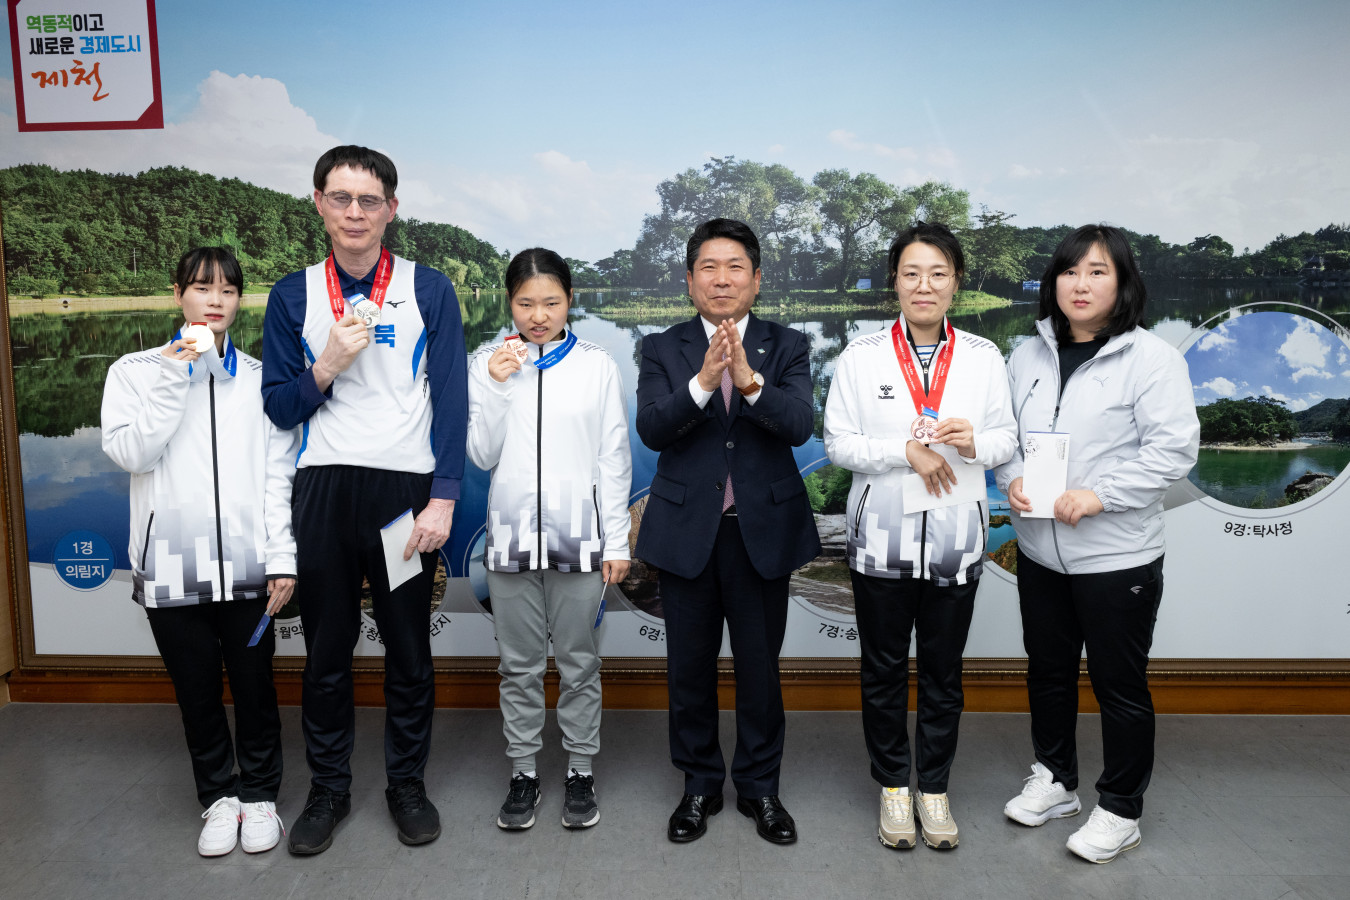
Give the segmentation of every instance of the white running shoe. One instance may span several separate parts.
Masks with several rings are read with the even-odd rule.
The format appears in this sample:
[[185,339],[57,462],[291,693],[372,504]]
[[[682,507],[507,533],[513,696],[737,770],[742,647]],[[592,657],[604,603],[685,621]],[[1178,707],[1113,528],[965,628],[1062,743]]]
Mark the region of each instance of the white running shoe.
[[260,853],[271,849],[277,845],[284,831],[281,821],[276,814],[274,801],[261,801],[259,802],[245,802],[241,804],[241,816],[240,841],[243,851],[247,853]]
[[221,797],[201,815],[207,821],[199,837],[198,846],[199,854],[205,857],[213,857],[226,855],[234,849],[238,840],[240,813],[240,803],[237,797]]
[[1026,778],[1021,793],[1005,805],[1004,813],[1009,818],[1027,826],[1040,826],[1050,819],[1074,816],[1081,812],[1081,804],[1075,792],[1066,790],[1062,783],[1054,781],[1052,773],[1037,761],[1032,767],[1032,775]]
[[915,822],[913,817],[912,800],[909,789],[905,788],[881,788],[878,838],[885,846],[898,849],[909,849],[914,847],[917,838]]
[[917,795],[916,809],[924,843],[932,848],[945,850],[955,848],[959,841],[958,829],[951,816],[947,793],[935,793],[927,794],[921,791]]
[[1122,818],[1098,806],[1092,810],[1088,822],[1067,840],[1067,849],[1088,861],[1100,864],[1108,863],[1123,852],[1139,846],[1141,837],[1137,819]]

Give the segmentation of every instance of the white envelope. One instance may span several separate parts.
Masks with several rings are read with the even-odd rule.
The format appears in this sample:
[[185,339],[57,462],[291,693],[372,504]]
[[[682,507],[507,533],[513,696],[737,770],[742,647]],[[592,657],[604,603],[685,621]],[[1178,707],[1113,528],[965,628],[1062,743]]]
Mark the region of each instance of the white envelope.
[[1028,431],[1025,437],[1023,449],[1024,462],[1022,490],[1033,508],[1031,512],[1021,513],[1026,518],[1054,518],[1054,501],[1066,491],[1070,434],[1066,433]]
[[422,572],[421,555],[415,551],[407,562],[403,558],[403,553],[412,534],[415,520],[412,510],[407,511],[381,529],[381,534],[390,592]]
[[943,456],[948,462],[957,481],[950,494],[945,492],[939,497],[928,492],[924,478],[915,472],[901,477],[903,508],[907,514],[987,499],[985,467],[965,462],[955,449],[942,444],[932,444],[928,447]]

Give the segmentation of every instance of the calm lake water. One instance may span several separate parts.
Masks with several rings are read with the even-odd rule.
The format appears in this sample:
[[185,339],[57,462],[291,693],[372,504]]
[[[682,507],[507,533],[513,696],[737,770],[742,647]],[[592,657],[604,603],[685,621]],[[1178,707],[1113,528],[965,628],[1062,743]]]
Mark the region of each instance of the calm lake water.
[[[163,344],[181,321],[175,309],[23,314],[10,318],[29,557],[32,561],[50,561],[56,538],[75,527],[101,532],[116,550],[118,567],[126,568],[128,477],[101,452],[99,413],[106,369],[119,355]],[[1300,290],[1293,286],[1231,289],[1163,286],[1155,290],[1149,311],[1148,327],[1177,345],[1196,327],[1235,306],[1256,303],[1316,309],[1344,325],[1350,324],[1350,294]],[[1321,447],[1288,453],[1224,453],[1204,456],[1192,479],[1210,494],[1238,506],[1250,506],[1254,497],[1282,497],[1284,485],[1308,468],[1337,475],[1350,461],[1350,447]],[[794,453],[805,473],[827,463],[819,436],[824,400],[838,355],[850,339],[889,327],[893,317],[880,313],[781,314],[773,303],[763,303],[757,313],[804,331],[810,336],[818,435]],[[616,359],[629,394],[630,424],[633,419],[640,338],[693,315],[688,305],[666,317],[635,320],[605,313],[604,301],[617,295],[579,292],[572,320],[577,335],[603,346]],[[957,326],[992,339],[1005,354],[1031,334],[1036,313],[1035,294],[1017,294],[1012,306],[953,318]],[[453,575],[465,574],[465,561],[485,515],[487,475],[470,466],[448,553]],[[511,322],[503,295],[487,292],[478,299],[462,297],[466,353],[503,336]],[[260,354],[263,308],[242,309],[231,334],[237,345],[250,354]],[[632,433],[635,494],[646,491],[657,459]],[[991,550],[1012,536],[1010,527],[991,529]],[[1004,500],[991,485],[988,492],[996,507]]]
[[1257,451],[1201,449],[1197,463],[1188,478],[1209,496],[1234,506],[1245,508],[1272,508],[1284,504],[1284,487],[1309,472],[1336,476],[1350,463],[1350,446],[1339,444],[1321,444],[1294,450],[1261,450]]

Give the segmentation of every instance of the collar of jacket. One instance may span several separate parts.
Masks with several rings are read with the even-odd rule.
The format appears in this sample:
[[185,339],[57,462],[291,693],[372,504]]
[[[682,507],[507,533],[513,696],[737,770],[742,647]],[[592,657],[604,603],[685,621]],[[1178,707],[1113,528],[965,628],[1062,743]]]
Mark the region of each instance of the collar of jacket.
[[[1095,358],[1099,358],[1119,352],[1132,345],[1135,340],[1135,328],[1131,331],[1109,338],[1107,344],[1097,353]],[[1057,357],[1058,349],[1058,344],[1055,337],[1053,321],[1048,317],[1036,322],[1036,327],[1040,336],[1052,353]]]

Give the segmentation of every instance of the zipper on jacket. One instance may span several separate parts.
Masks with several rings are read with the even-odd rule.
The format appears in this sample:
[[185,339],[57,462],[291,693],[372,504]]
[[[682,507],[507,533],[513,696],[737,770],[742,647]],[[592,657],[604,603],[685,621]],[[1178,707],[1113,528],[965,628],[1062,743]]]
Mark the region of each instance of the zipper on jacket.
[[140,561],[140,568],[144,573],[154,516],[154,511],[152,510],[147,523],[142,553]]
[[860,499],[857,512],[855,516],[854,529],[854,535],[855,539],[860,538],[860,523],[865,508],[865,504],[870,490],[871,484],[869,483],[865,488],[863,493]]
[[[988,538],[988,519],[989,511],[987,507],[987,501],[977,501],[977,510],[980,514],[979,518],[980,520],[982,537],[981,546],[985,548],[987,554]],[[983,557],[983,552],[980,557]]]
[[1020,423],[1022,419],[1022,415],[1025,407],[1029,401],[1040,379],[1036,378],[1033,382],[1026,395],[1019,406],[1015,417],[1015,421]]
[[1056,557],[1061,567],[1061,571],[1068,574],[1066,565],[1063,560],[1061,551],[1058,542],[1058,527],[1059,523],[1057,519],[1051,518],[1052,528],[1052,537],[1054,544],[1056,553]]
[[603,526],[598,505],[598,485],[593,484],[592,491],[592,496],[596,527],[597,538],[600,543],[600,548],[599,555],[603,558],[604,536]]
[[542,383],[545,371],[539,368],[538,372],[537,407],[536,478],[537,528],[537,552],[536,559],[540,570],[546,568],[545,557],[546,548],[543,525],[542,494]]
[[599,540],[603,543],[604,535],[602,522],[598,505],[598,486],[593,484],[593,506],[596,518],[596,529]]
[[925,558],[926,554],[927,522],[928,510],[922,512],[921,531],[921,538],[919,564],[919,571],[917,575],[920,579],[927,579],[927,567]]
[[215,503],[217,549],[221,600],[230,599],[227,593],[223,560],[223,544],[220,501],[220,481],[218,455],[215,390],[214,374],[210,374],[209,381],[213,481]]

